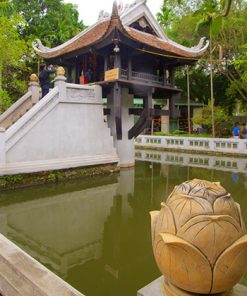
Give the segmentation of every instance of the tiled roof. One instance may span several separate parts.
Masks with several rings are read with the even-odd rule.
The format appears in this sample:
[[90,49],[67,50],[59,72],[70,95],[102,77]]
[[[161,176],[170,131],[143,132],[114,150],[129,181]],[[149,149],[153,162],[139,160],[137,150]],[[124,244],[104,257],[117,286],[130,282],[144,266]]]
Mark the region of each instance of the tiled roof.
[[173,54],[184,57],[191,57],[191,55],[187,52],[169,43],[165,40],[162,40],[156,36],[146,33],[142,32],[132,28],[128,28],[128,32],[129,36],[130,36],[137,41],[152,47],[158,49],[167,53]]
[[45,58],[51,58],[63,55],[83,48],[92,44],[93,44],[98,41],[103,37],[107,30],[110,23],[110,19],[100,22],[100,23],[88,30],[88,32],[77,38],[72,42],[68,43],[68,45],[63,47],[61,46],[58,47],[57,50],[53,50],[49,51],[39,52],[39,55],[43,56]]
[[144,45],[148,45],[155,50],[155,49],[164,54],[182,57],[186,58],[193,57],[200,57],[206,49],[207,45],[202,48],[202,46],[197,46],[193,48],[188,48],[174,42],[168,39],[162,39],[156,36],[143,32],[137,30],[128,26],[124,27],[123,26],[119,17],[113,14],[110,19],[104,20],[87,29],[65,43],[57,47],[52,49],[46,48],[41,44],[40,48],[35,47],[35,49],[39,55],[47,59],[61,56],[84,48],[99,42],[109,35],[115,27],[116,28],[121,31],[126,37],[139,42]]

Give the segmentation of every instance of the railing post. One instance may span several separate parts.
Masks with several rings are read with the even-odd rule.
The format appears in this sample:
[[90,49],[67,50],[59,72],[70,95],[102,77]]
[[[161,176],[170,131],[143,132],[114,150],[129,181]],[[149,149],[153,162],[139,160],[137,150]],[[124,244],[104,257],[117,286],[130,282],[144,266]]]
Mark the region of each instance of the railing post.
[[32,100],[33,104],[35,104],[39,101],[40,95],[40,87],[38,82],[38,78],[36,74],[31,74],[30,78],[29,87],[29,91],[31,91],[32,95]]
[[5,155],[5,128],[0,127],[0,167],[4,165],[6,160]]
[[55,86],[58,87],[59,96],[59,100],[66,99],[67,94],[66,93],[66,82],[65,71],[63,67],[58,67],[56,73],[57,77],[56,75],[55,82]]

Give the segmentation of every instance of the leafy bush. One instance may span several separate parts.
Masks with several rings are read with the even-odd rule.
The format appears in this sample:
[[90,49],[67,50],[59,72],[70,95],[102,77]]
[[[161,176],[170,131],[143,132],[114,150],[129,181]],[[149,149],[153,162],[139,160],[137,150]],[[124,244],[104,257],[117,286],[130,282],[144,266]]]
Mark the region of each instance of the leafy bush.
[[[217,105],[214,109],[215,132],[216,137],[226,137],[230,136],[231,132],[231,129],[233,125],[232,121],[227,114],[227,112],[222,108],[218,106]],[[211,103],[209,102],[208,106],[203,107],[201,115],[194,116],[192,119],[193,123],[196,124],[203,126],[206,130],[208,134],[212,132],[212,118],[211,107]]]
[[4,90],[0,90],[0,113],[4,112],[7,109],[11,106],[12,102],[11,98],[10,97],[6,91]]

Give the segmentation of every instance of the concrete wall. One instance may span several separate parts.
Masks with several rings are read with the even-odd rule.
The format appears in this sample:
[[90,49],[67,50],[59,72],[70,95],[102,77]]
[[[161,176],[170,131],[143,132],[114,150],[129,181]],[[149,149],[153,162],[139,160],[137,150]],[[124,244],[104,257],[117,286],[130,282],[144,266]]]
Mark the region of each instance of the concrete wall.
[[57,76],[56,80],[55,87],[47,96],[42,99],[7,130],[0,132],[0,175],[31,172],[83,166],[118,162],[118,157],[113,144],[113,138],[110,134],[110,130],[104,120],[101,87],[97,86],[84,86],[71,84],[67,84],[64,77]]

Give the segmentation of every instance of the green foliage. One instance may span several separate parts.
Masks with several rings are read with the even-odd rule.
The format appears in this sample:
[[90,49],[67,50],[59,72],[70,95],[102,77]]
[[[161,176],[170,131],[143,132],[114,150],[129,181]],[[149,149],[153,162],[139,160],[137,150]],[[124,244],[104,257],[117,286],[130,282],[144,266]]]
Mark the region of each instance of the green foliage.
[[0,113],[4,111],[10,107],[12,103],[12,101],[8,93],[4,90],[0,90]]
[[56,46],[63,43],[74,36],[78,33],[85,28],[84,24],[78,20],[79,14],[75,6],[71,4],[66,4],[61,0],[28,0],[30,1],[22,0],[13,0],[13,5],[16,11],[24,17],[26,21],[26,25],[20,32],[23,38],[30,43],[36,38],[41,39],[46,45],[51,47]]
[[[220,137],[229,136],[232,125],[232,121],[231,120],[223,108],[222,108],[218,106],[214,108],[215,129],[216,136]],[[212,127],[212,119],[211,106],[211,102],[209,102],[207,106],[203,107],[202,111],[202,115],[198,115],[193,117],[192,120],[194,124],[197,124],[202,126],[206,128],[209,133],[211,133]]]
[[[240,100],[247,102],[247,45],[247,0],[239,0],[232,3],[230,12],[227,17],[223,17],[229,6],[231,1],[219,0],[188,1],[182,0],[179,6],[177,1],[167,0],[163,3],[172,11],[177,13],[177,20],[170,19],[170,25],[165,27],[165,32],[173,39],[179,43],[189,47],[191,47],[198,43],[200,37],[205,36],[209,39],[211,34],[213,37],[212,49],[214,47],[213,56],[214,61],[219,59],[219,44],[222,48],[222,53],[224,62],[214,62],[214,88],[215,104],[224,108],[229,115],[234,112],[236,103]],[[204,55],[204,61],[199,61],[194,69],[191,69],[190,77],[191,87],[191,99],[197,98],[201,101],[206,103],[210,95],[209,68],[209,50]],[[181,69],[177,74],[176,83],[178,87],[184,90],[183,98],[187,98],[186,89],[187,89],[185,72]]]
[[0,17],[6,16],[10,16],[12,12],[12,7],[10,1],[6,0],[7,1],[0,0]]
[[17,184],[22,182],[23,180],[23,176],[21,175],[14,175],[12,176],[11,175],[2,177],[7,183],[13,184]]
[[[204,70],[206,66],[204,62],[197,63],[197,67],[193,68],[191,66],[190,71],[190,93],[191,99],[206,104],[208,103],[208,99],[210,96],[210,81],[209,74],[208,72]],[[176,84],[179,88],[183,90],[182,94],[183,98],[187,98],[187,78],[184,70],[180,69],[176,74]]]
[[25,68],[25,58],[27,51],[27,47],[25,41],[21,39],[21,38],[18,32],[18,27],[22,27],[24,23],[23,19],[17,15],[13,15],[10,17],[4,16],[0,17],[0,101],[1,109],[4,110],[9,107],[12,101],[13,90],[18,87],[17,93],[20,94],[20,90],[23,90],[22,84],[18,78],[18,73]]
[[74,36],[85,28],[84,24],[78,20],[79,14],[75,5],[70,4],[66,4],[61,0],[4,0],[0,0],[0,112],[4,111],[12,103],[26,92],[29,77],[32,72],[37,72],[37,58],[33,51],[31,44],[37,38],[41,39],[46,45],[52,47],[57,45],[63,43]]

